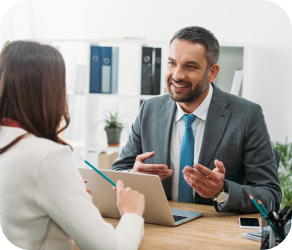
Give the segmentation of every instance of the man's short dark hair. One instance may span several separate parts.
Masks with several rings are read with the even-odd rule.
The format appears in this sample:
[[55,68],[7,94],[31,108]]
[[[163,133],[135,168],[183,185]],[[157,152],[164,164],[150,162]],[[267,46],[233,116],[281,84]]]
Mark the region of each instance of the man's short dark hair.
[[191,27],[186,27],[176,32],[170,42],[170,44],[172,43],[174,39],[184,40],[188,41],[192,43],[200,43],[204,45],[205,47],[205,54],[207,61],[208,67],[209,67],[218,62],[220,52],[220,48],[218,40],[216,38],[210,31],[198,26],[189,26]]

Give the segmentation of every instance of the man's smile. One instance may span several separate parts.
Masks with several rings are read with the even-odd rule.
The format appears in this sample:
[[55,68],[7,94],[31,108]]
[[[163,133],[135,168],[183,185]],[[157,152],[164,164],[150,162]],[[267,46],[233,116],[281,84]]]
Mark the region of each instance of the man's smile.
[[173,85],[178,88],[185,88],[189,86],[180,85],[172,82]]

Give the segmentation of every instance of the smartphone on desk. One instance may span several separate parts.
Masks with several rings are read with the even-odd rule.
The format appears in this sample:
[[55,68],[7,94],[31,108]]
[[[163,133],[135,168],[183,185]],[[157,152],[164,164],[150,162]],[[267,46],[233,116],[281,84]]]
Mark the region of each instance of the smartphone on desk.
[[257,218],[244,218],[240,217],[239,220],[239,228],[243,228],[256,229],[261,229],[260,222],[261,221]]

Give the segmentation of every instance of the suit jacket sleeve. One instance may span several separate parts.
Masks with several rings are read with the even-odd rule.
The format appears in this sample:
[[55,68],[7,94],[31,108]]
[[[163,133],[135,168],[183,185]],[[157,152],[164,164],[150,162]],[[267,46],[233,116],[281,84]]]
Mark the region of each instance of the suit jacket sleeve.
[[120,154],[118,158],[111,167],[111,170],[120,171],[128,171],[132,169],[135,162],[136,157],[144,152],[142,151],[141,132],[141,123],[143,112],[144,107],[146,101],[144,101],[141,106],[139,113],[133,125],[132,126],[132,130],[127,143]]
[[[227,205],[221,212],[258,212],[256,208],[249,198],[249,193],[256,199],[260,199],[266,208],[269,209],[271,201],[281,202],[281,196],[282,196],[280,183],[278,178],[277,169],[274,152],[272,148],[269,135],[262,110],[259,105],[255,105],[251,111],[247,123],[243,140],[242,150],[243,162],[246,180],[246,185],[242,185],[232,181],[227,180],[229,188],[229,199]],[[216,205],[214,206],[219,213],[219,211]]]

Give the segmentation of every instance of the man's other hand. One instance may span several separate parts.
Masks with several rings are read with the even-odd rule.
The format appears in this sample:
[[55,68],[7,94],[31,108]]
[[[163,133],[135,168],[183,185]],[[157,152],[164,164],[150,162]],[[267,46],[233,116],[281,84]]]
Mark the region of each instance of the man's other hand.
[[167,165],[159,164],[147,164],[145,163],[146,159],[151,158],[155,155],[155,152],[153,151],[151,152],[147,152],[143,154],[137,156],[136,159],[135,163],[132,170],[129,172],[134,173],[138,173],[147,174],[158,175],[160,178],[162,180],[172,175],[173,171],[169,169],[168,169]]
[[205,198],[214,198],[219,192],[223,190],[224,186],[224,182],[225,174],[226,171],[224,166],[222,162],[216,159],[214,163],[216,167],[213,171],[199,164],[195,164],[193,169],[192,167],[186,166],[183,171],[184,177],[185,179],[192,188],[201,196]]

